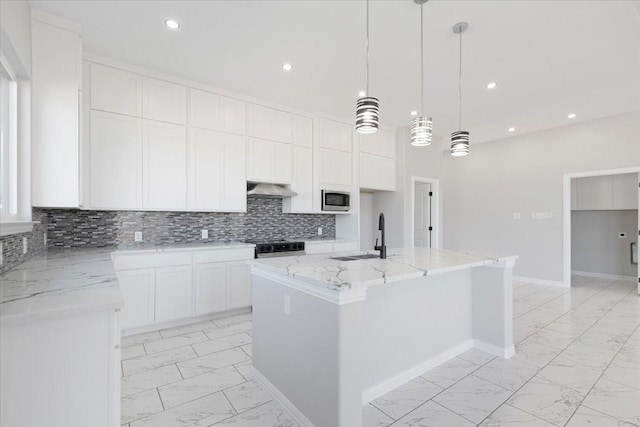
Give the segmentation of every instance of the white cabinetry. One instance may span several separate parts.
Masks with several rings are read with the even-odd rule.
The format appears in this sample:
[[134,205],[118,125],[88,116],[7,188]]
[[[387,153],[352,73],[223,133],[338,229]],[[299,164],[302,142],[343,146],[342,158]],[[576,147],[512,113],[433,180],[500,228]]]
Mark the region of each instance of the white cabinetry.
[[322,148],[347,152],[352,152],[353,143],[352,142],[353,131],[351,126],[344,123],[324,118],[318,118],[316,122],[318,141],[318,145]]
[[[77,32],[37,19],[32,20],[32,82],[31,105],[31,202],[33,206],[60,207],[78,207],[80,202],[79,189],[79,146],[80,138],[79,115],[81,79],[81,40]],[[34,17],[46,18],[45,14],[34,12]]]
[[337,252],[352,251],[359,250],[359,241],[355,240],[314,240],[310,241],[305,241],[305,252],[308,254],[328,254]]
[[323,188],[325,185],[334,186],[352,186],[352,154],[340,151],[325,149],[320,149],[320,160],[319,181]]
[[638,209],[638,174],[626,174],[599,176],[578,178],[572,180],[572,210],[615,210]]
[[152,324],[155,319],[154,315],[155,297],[155,273],[154,269],[142,269],[118,272],[118,282],[124,298],[125,304],[121,311],[121,320],[123,329],[127,329],[143,325]]
[[315,122],[316,152],[313,154],[319,157],[316,161],[319,189],[337,187],[351,187],[353,184],[352,169],[352,155],[353,147],[352,136],[353,134],[351,125],[324,118],[318,118]]
[[251,271],[248,262],[244,261],[227,262],[227,308],[235,308],[251,306]]
[[187,88],[182,86],[155,79],[147,78],[143,78],[143,118],[184,125],[186,124],[187,108]]
[[142,119],[117,114],[95,111],[91,111],[90,164],[90,175],[91,207],[96,208],[142,208]]
[[292,151],[291,144],[278,142],[255,138],[249,138],[247,145],[247,180],[249,181],[285,184],[291,183],[292,175]]
[[218,263],[208,263],[195,266],[195,309],[197,315],[209,313],[223,310],[227,308],[226,300],[227,296],[227,266],[223,261]]
[[244,135],[246,131],[246,103],[242,101],[195,89],[190,89],[190,125],[194,127]]
[[91,109],[105,111],[137,117],[142,117],[142,77],[136,74],[109,67],[91,63],[90,74],[91,99],[90,104]]
[[292,166],[293,170],[291,190],[296,192],[297,196],[289,198],[283,199],[283,211],[287,213],[309,213],[313,211],[313,152],[312,148],[297,146],[293,146],[293,155]]
[[155,209],[185,209],[187,205],[186,201],[187,183],[187,148],[186,127],[154,121],[145,120],[143,128],[143,180],[144,208]]
[[364,189],[371,190],[396,191],[396,152],[395,135],[392,131],[384,129],[380,129],[375,134],[363,135],[359,135],[359,186]]
[[192,265],[182,266],[158,267],[155,274],[155,322],[162,322],[189,317],[193,315],[193,292],[192,269]]
[[272,141],[276,141],[290,143],[292,138],[292,118],[290,113],[275,109],[254,104],[248,104],[248,136]]

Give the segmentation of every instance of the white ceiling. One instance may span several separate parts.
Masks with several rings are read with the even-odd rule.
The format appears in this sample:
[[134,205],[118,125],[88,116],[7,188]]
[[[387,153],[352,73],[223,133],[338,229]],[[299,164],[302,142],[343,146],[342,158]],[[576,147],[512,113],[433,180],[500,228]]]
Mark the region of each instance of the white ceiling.
[[[472,142],[483,142],[510,136],[506,128],[514,126],[519,134],[640,109],[640,8],[631,1],[602,0],[506,1],[429,1],[425,6],[425,75],[426,111],[434,117],[436,137],[445,142],[450,132],[457,129],[458,87],[458,39],[450,28],[461,20],[471,24],[463,39],[463,128],[472,132]],[[82,24],[85,50],[126,62],[211,84],[218,87],[311,112],[323,112],[351,119],[358,91],[364,89],[365,1],[354,1],[83,1],[30,1],[33,6]],[[411,122],[410,111],[419,107],[419,8],[413,0],[371,1],[371,37],[370,94],[381,99],[381,123],[390,126],[405,126]],[[171,17],[182,24],[178,31],[169,31],[162,22]],[[294,69],[289,74],[282,71],[282,62],[292,62]],[[485,87],[490,80],[498,83],[497,89],[489,92]],[[566,118],[570,112],[578,114],[572,122]]]

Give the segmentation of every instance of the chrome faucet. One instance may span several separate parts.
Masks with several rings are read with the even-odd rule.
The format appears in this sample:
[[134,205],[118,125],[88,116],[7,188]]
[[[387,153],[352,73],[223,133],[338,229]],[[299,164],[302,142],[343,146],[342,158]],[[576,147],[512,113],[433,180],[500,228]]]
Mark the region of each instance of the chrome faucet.
[[374,250],[380,251],[380,259],[387,259],[386,251],[385,238],[385,221],[384,214],[380,212],[379,219],[379,225],[378,229],[381,231],[381,246],[378,245],[378,238],[376,238],[376,242],[374,248]]

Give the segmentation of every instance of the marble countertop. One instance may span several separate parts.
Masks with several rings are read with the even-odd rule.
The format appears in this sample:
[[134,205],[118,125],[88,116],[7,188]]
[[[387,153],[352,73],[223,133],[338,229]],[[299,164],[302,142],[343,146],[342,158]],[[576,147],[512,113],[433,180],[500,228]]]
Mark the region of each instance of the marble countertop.
[[387,259],[374,258],[362,260],[343,261],[331,259],[338,256],[346,256],[367,253],[377,254],[377,251],[359,252],[346,252],[330,254],[260,259],[250,261],[255,268],[261,268],[312,284],[336,291],[373,286],[403,280],[438,274],[480,266],[490,265],[509,260],[515,260],[518,256],[493,257],[481,256],[463,252],[415,247],[409,248],[387,249]]
[[159,244],[147,243],[136,243],[132,245],[122,245],[113,247],[112,252],[117,253],[153,252],[184,251],[212,250],[219,249],[244,248],[251,248],[255,247],[255,244],[236,241],[226,241],[219,241],[176,243]]
[[113,248],[100,248],[96,249],[52,249],[40,255],[36,255],[0,277],[0,317],[4,325],[8,321],[29,318],[45,318],[49,315],[79,311],[93,311],[101,309],[117,309],[122,307],[124,303],[113,266],[111,255]]

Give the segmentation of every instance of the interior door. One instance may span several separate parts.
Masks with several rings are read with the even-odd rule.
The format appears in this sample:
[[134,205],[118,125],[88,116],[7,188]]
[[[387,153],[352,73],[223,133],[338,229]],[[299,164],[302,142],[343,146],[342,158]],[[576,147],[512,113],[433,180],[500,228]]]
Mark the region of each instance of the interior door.
[[431,237],[432,233],[431,218],[431,184],[417,182],[415,185],[414,200],[414,246],[419,247],[432,247]]

